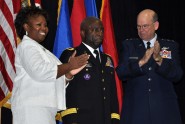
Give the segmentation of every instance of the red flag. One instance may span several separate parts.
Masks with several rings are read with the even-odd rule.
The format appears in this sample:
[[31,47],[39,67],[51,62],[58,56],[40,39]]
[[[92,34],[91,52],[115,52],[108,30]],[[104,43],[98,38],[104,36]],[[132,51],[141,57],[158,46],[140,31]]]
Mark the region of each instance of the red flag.
[[41,0],[35,0],[35,5],[36,7],[40,7],[41,9]]
[[[118,57],[116,45],[114,33],[114,29],[113,28],[111,12],[110,7],[109,0],[102,0],[102,4],[100,17],[103,23],[104,27],[104,33],[103,50],[104,52],[110,55],[113,59],[115,67],[117,67],[118,63]],[[117,74],[115,74],[116,83],[117,89],[117,93],[119,105],[119,109],[121,113],[122,99],[122,86],[121,82],[118,78]]]
[[23,6],[33,6],[37,7],[42,8],[41,5],[41,0],[21,0],[26,3],[24,3],[25,5]]
[[21,0],[12,0],[14,12],[14,14],[18,13],[21,7]]
[[14,24],[14,19],[16,14],[19,10],[21,7],[21,0],[0,0],[0,23],[0,65],[0,107],[4,105],[7,101],[10,98],[13,85],[13,82],[12,82],[15,76],[15,69],[14,62],[15,54],[17,43],[16,34]]
[[81,42],[80,31],[80,25],[82,21],[86,16],[85,6],[84,4],[84,0],[74,0],[72,11],[70,20],[71,22],[72,35],[73,41],[73,47],[74,47],[78,46]]

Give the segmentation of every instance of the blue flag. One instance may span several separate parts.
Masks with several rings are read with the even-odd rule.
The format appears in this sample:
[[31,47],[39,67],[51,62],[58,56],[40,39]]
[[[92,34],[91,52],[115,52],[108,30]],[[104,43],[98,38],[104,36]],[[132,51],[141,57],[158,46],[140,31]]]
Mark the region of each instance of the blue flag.
[[57,120],[56,123],[57,124],[62,124],[62,122]]
[[72,47],[72,37],[71,28],[69,15],[68,2],[67,0],[62,0],[60,11],[60,12],[59,18],[58,25],[56,33],[54,45],[53,49],[53,53],[59,58],[61,54],[63,51],[64,50],[69,47]]
[[98,17],[97,11],[96,4],[95,0],[85,0],[85,6],[87,18],[89,16],[93,16]]
[[[69,47],[72,47],[72,35],[70,21],[68,5],[68,1],[66,0],[62,0],[60,11],[59,19],[58,21],[58,25],[56,33],[54,45],[53,49],[53,53],[59,58],[60,58],[60,56],[63,51],[64,50]],[[62,122],[58,120],[56,120],[56,124],[62,124]]]

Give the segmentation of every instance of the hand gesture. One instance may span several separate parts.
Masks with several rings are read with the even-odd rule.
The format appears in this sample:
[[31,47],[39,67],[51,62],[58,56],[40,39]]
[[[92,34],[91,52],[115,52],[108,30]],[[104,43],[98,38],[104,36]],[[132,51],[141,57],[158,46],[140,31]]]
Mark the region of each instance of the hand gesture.
[[[69,59],[68,63],[63,64],[59,65],[58,66],[57,78],[65,74],[67,78],[71,78],[73,75],[77,73],[85,67],[88,62],[89,56],[90,55],[84,54],[83,54],[79,56],[76,56],[75,58],[76,52],[76,50]],[[77,70],[74,70],[75,69]]]
[[76,51],[74,51],[74,52],[70,58],[69,57],[69,62],[67,63],[69,63],[71,67],[70,66],[71,70],[70,68],[71,71],[70,72],[65,74],[67,78],[71,79],[73,76],[79,72],[87,65],[88,61],[87,60],[89,59],[89,55],[85,54],[83,54],[79,56],[75,57],[76,53]]
[[162,61],[162,57],[160,55],[160,49],[161,51],[160,45],[158,41],[157,40],[154,44],[154,51],[153,56],[154,60],[158,63],[157,64],[161,65]]
[[73,76],[82,70],[86,65],[86,64],[76,69],[71,70],[69,73],[69,74]]
[[150,59],[152,54],[153,54],[154,50],[154,47],[149,48],[151,49],[147,49],[143,57],[139,62],[139,65],[140,67],[147,63],[149,59]]
[[160,45],[158,41],[157,40],[154,44],[154,51],[153,56],[154,60],[158,57],[160,56]]
[[87,53],[78,56],[76,57],[75,58],[76,52],[75,50],[74,52],[70,58],[69,57],[69,62],[67,63],[69,63],[71,67],[70,66],[71,70],[75,69],[80,68],[87,64],[89,62],[87,60],[89,59],[89,55],[85,54]]

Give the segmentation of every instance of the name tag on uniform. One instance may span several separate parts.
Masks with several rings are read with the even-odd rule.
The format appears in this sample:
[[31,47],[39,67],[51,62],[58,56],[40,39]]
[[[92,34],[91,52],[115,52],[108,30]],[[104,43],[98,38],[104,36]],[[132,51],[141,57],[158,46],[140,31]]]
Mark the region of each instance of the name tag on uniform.
[[137,57],[129,57],[129,59],[133,59],[137,60],[139,58]]
[[93,64],[89,63],[85,66],[88,67],[92,67],[92,65]]

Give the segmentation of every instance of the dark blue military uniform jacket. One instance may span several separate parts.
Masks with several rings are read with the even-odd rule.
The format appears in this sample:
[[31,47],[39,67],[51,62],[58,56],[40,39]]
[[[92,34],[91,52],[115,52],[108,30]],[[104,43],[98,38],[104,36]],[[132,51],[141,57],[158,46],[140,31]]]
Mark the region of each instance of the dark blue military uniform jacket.
[[121,119],[121,124],[181,124],[181,121],[179,111],[176,94],[174,90],[173,83],[179,80],[182,76],[183,72],[180,66],[180,62],[178,52],[178,46],[174,41],[158,39],[159,43],[161,47],[161,54],[163,58],[162,66],[158,66],[152,56],[149,62],[140,68],[138,64],[139,60],[144,56],[146,50],[143,41],[139,39],[133,39],[129,40],[123,41],[121,53],[118,66],[116,69],[118,76],[121,80],[126,81],[125,89]]
[[[79,123],[80,124],[115,124],[119,122],[118,105],[116,86],[114,72],[115,74],[113,62],[110,56],[107,55],[101,52],[100,53],[101,61],[101,65],[99,66],[95,60],[94,56],[91,53],[83,43],[79,47],[75,48],[77,52],[77,56],[82,54],[85,53],[89,54],[90,56],[88,63],[84,69],[74,76],[74,79],[71,81],[69,83],[66,90],[66,98],[67,110],[66,110],[62,112],[62,116],[63,124]],[[74,48],[70,48],[72,49],[66,49],[62,54],[60,58],[60,60],[64,63],[68,62],[69,57],[71,56],[74,51]]]

